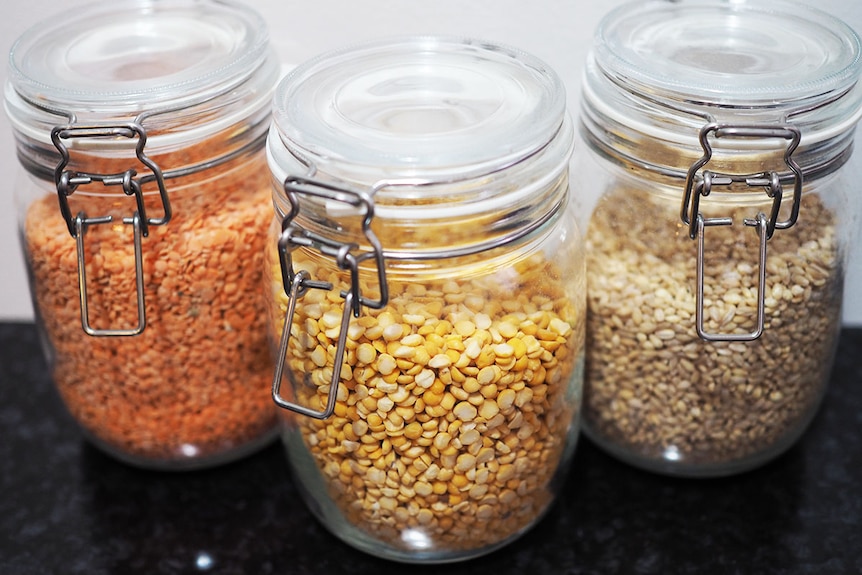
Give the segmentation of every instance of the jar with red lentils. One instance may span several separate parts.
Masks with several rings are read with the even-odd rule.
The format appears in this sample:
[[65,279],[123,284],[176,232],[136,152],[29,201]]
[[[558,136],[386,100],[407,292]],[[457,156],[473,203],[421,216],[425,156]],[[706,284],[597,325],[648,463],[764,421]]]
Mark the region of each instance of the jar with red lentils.
[[586,230],[588,261],[588,334],[584,416],[584,432],[608,452],[633,465],[666,474],[705,477],[739,473],[764,464],[792,447],[813,419],[827,388],[840,327],[846,262],[858,228],[859,163],[852,146],[862,108],[862,43],[848,25],[816,9],[778,0],[682,0],[674,2],[648,0],[631,3],[608,14],[599,27],[584,73],[581,130],[587,152],[576,161],[578,175],[591,186],[597,202]]
[[12,46],[4,104],[12,125],[21,167],[15,186],[21,234],[37,320],[58,392],[88,439],[108,453],[131,464],[158,469],[189,469],[219,464],[250,453],[276,437],[278,423],[270,397],[271,364],[265,337],[265,309],[260,287],[265,231],[272,214],[264,149],[273,89],[281,74],[260,15],[232,2],[180,0],[156,3],[136,1],[99,3],[52,16],[24,33]]
[[573,126],[566,112],[564,89],[558,76],[537,58],[502,45],[448,37],[419,37],[376,41],[323,55],[296,68],[277,88],[267,150],[273,179],[275,215],[266,252],[270,331],[277,358],[273,392],[286,423],[283,437],[295,477],[311,509],[329,530],[356,548],[394,560],[419,563],[463,560],[499,548],[525,532],[541,518],[553,501],[572,454],[578,429],[585,322],[584,253],[569,197],[568,164],[573,144]]

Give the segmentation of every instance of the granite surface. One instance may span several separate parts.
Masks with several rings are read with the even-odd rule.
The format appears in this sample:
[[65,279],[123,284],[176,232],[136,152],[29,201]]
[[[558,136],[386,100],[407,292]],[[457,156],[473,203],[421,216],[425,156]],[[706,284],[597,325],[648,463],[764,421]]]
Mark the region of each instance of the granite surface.
[[32,324],[0,324],[0,572],[4,575],[117,575],[203,573],[260,575],[289,574],[489,573],[495,575],[644,573],[669,574],[832,574],[862,572],[862,329],[844,330],[830,391],[817,418],[800,442],[780,458],[755,471],[724,479],[683,480],[642,472],[615,461],[583,439],[557,505],[536,527],[510,546],[482,558],[447,566],[408,566],[384,561],[356,551],[331,536],[305,509],[292,482],[283,451],[277,443],[241,461],[208,471],[165,473],[143,471],[112,460],[84,441],[52,388]]

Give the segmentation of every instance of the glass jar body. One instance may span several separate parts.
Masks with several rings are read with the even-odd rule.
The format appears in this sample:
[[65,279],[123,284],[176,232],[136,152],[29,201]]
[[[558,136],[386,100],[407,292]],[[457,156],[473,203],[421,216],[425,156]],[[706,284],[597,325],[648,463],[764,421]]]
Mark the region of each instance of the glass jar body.
[[[132,337],[93,337],[82,329],[76,242],[58,208],[55,185],[22,170],[16,187],[20,227],[38,325],[42,332],[52,377],[67,408],[91,441],[118,459],[148,468],[183,469],[205,467],[236,459],[263,446],[277,435],[277,422],[270,400],[271,362],[267,350],[259,286],[266,226],[270,216],[269,183],[262,146],[215,168],[169,181],[173,218],[168,226],[153,227],[141,243],[146,329]],[[90,225],[83,237],[89,321],[96,330],[132,326],[138,321],[133,226],[117,224],[133,210],[134,200],[121,192],[88,194],[78,191],[68,198],[74,213],[112,215],[114,224]],[[145,202],[149,213],[160,213],[158,194],[148,194]]]
[[[431,260],[386,260],[390,302],[380,310],[368,309],[350,320],[334,415],[322,421],[284,411],[287,453],[296,479],[311,509],[328,529],[350,544],[371,554],[405,562],[449,562],[485,554],[516,538],[538,521],[554,499],[578,437],[581,394],[585,299],[583,243],[570,208],[564,209],[527,238],[479,254]],[[297,248],[292,255],[295,266],[334,286],[331,290],[310,290],[297,300],[286,368],[292,374],[294,401],[320,409],[326,402],[344,302],[342,288],[349,289],[349,275],[315,252]],[[266,266],[271,279],[270,316],[273,343],[279,342],[289,299],[285,292],[275,243],[282,230],[278,219],[273,224]],[[375,295],[379,285],[372,270],[361,274],[362,292]],[[440,227],[423,231],[438,238],[447,231],[443,221]],[[387,243],[385,226],[380,226],[381,242]]]
[[280,71],[261,15],[231,1],[178,0],[154,5],[149,2],[99,2],[47,18],[21,35],[11,47],[4,103],[14,136],[20,168],[14,194],[36,316],[58,393],[88,438],[108,453],[133,465],[178,471],[215,465],[246,455],[277,436],[278,421],[269,399],[270,369],[259,286],[270,199],[264,148],[273,91]]
[[[679,216],[684,182],[658,176],[633,166],[627,168],[596,154],[583,158],[579,170],[590,174],[602,193],[588,226],[588,338],[584,417],[584,432],[601,447],[628,462],[649,470],[685,476],[720,476],[752,469],[780,454],[795,442],[813,418],[827,387],[840,326],[844,274],[856,213],[851,193],[852,167],[805,182],[797,222],[791,229],[777,230],[766,243],[763,334],[753,341],[705,341],[696,331],[698,246]],[[734,224],[704,228],[703,285],[703,326],[706,334],[753,333],[757,326],[760,240],[756,229],[742,222],[770,211],[773,201],[762,191],[714,193],[700,204],[706,218],[731,217]]]
[[588,341],[584,431],[611,454],[649,470],[684,476],[721,476],[754,468],[783,452],[802,434],[817,410],[827,387],[840,326],[845,269],[858,215],[853,139],[862,104],[858,83],[862,42],[848,25],[818,10],[778,0],[731,3],[714,0],[683,0],[671,3],[643,1],[609,12],[599,25],[585,67],[580,131],[589,152],[580,156],[577,173],[599,193],[588,227]]

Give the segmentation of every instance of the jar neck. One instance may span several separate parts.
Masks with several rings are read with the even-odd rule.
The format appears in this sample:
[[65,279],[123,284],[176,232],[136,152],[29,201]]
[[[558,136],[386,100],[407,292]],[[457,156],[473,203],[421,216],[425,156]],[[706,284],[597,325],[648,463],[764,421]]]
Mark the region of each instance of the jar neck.
[[[684,101],[668,96],[649,92],[601,68],[591,57],[585,69],[580,126],[581,135],[594,151],[613,162],[647,171],[657,178],[670,180],[685,179],[690,167],[704,157],[705,151],[700,138],[702,131],[709,125],[757,127],[788,127],[801,133],[799,144],[791,156],[807,179],[817,178],[837,170],[848,160],[852,152],[855,125],[862,113],[862,90],[857,84],[840,93],[818,95],[803,101],[777,102],[770,106],[724,105],[713,102]],[[738,175],[776,172],[782,179],[794,177],[786,162],[788,142],[779,138],[729,138],[709,140],[711,156],[707,169],[716,173]]]
[[[308,155],[293,149],[272,130],[268,142],[269,163],[272,171],[276,214],[282,220],[291,210],[291,204],[283,182],[291,174],[307,175],[325,184],[353,189],[365,194],[372,201],[373,217],[369,226],[379,240],[386,258],[401,260],[425,260],[476,254],[528,237],[559,213],[565,204],[568,191],[568,165],[574,141],[572,121],[566,116],[556,132],[546,145],[532,154],[496,171],[467,179],[425,178],[385,180],[364,183],[345,182],[327,173],[318,172]],[[368,249],[362,228],[363,214],[337,202],[293,195],[299,206],[294,223],[307,232],[341,243],[355,243]]]
[[33,102],[26,99],[10,84],[6,85],[5,108],[13,127],[18,159],[24,169],[38,178],[50,181],[57,178],[58,166],[64,163],[64,170],[86,174],[121,174],[133,169],[144,180],[154,176],[151,167],[141,160],[143,155],[160,170],[166,180],[206,171],[261,148],[264,144],[270,117],[272,91],[280,73],[277,61],[272,53],[245,81],[201,102],[182,108],[124,113],[108,117],[92,112],[53,109],[49,103]]

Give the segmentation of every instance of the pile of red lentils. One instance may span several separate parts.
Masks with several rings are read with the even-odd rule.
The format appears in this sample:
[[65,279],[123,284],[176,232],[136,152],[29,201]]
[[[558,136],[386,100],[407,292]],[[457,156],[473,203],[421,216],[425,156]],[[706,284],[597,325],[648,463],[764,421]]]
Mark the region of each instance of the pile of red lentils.
[[[267,345],[262,289],[264,235],[271,217],[269,182],[261,150],[211,171],[168,181],[174,217],[166,226],[150,226],[149,236],[141,239],[147,327],[141,335],[130,337],[93,337],[85,334],[81,325],[75,239],[70,236],[53,194],[36,199],[27,210],[24,230],[26,253],[32,275],[33,294],[50,349],[53,377],[67,408],[94,442],[121,459],[150,467],[180,468],[195,467],[230,459],[257,448],[275,435],[278,424],[270,393],[272,368]],[[82,211],[89,217],[114,214],[115,224],[89,226],[84,237],[90,322],[97,329],[129,328],[137,324],[132,226],[117,223],[134,211],[134,200],[116,192],[80,188],[69,197],[74,215]],[[157,193],[147,195],[148,216],[157,218],[162,212]]]

